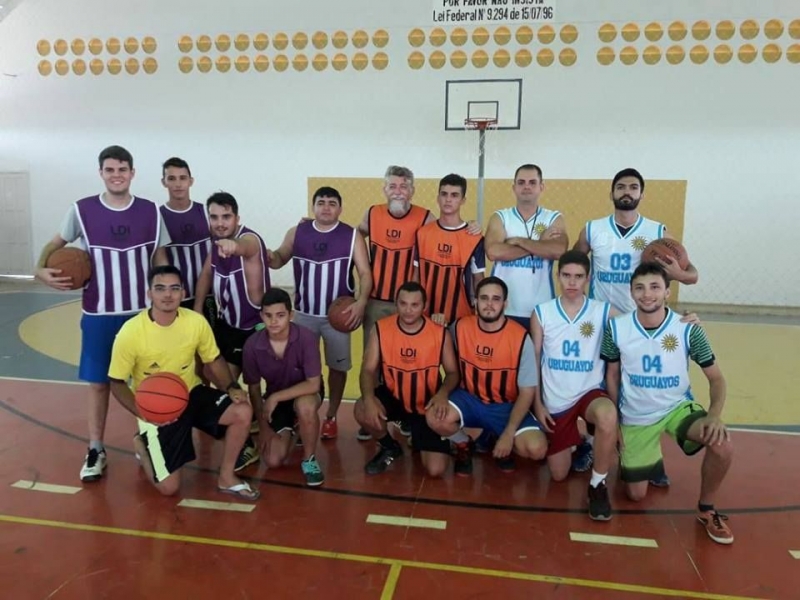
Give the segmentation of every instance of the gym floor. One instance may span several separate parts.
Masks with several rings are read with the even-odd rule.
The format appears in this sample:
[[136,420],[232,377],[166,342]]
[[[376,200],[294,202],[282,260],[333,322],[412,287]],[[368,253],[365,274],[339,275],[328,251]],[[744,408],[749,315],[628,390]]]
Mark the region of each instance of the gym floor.
[[[736,456],[716,507],[728,515],[737,541],[727,548],[713,543],[694,519],[699,483],[700,458],[684,458],[673,443],[664,440],[666,464],[673,485],[667,490],[654,489],[639,505],[626,501],[613,471],[609,480],[616,517],[609,523],[591,522],[585,511],[586,473],[553,485],[544,466],[518,460],[515,474],[502,474],[490,458],[477,457],[473,478],[427,479],[410,450],[382,476],[366,477],[362,467],[375,451],[373,442],[358,443],[350,403],[341,405],[338,440],[321,442],[318,454],[327,478],[323,488],[306,489],[300,470],[301,452],[295,451],[288,466],[274,471],[255,464],[243,473],[263,494],[255,504],[237,502],[216,492],[214,470],[221,448],[206,436],[195,437],[199,459],[187,468],[180,497],[162,498],[143,477],[132,451],[133,418],[113,403],[105,436],[110,463],[103,481],[82,485],[77,476],[86,447],[85,388],[77,380],[79,296],[26,284],[0,284],[2,352],[0,356],[0,533],[0,587],[5,598],[287,598],[408,599],[426,596],[584,599],[651,598],[744,598],[797,599],[800,582],[800,471],[795,467],[800,448],[800,368],[800,325],[788,319],[733,319],[700,314],[729,383],[725,420],[733,427]],[[701,401],[707,400],[707,384],[695,367],[695,390]],[[345,396],[357,396],[357,360]],[[362,341],[353,339],[354,360]]]

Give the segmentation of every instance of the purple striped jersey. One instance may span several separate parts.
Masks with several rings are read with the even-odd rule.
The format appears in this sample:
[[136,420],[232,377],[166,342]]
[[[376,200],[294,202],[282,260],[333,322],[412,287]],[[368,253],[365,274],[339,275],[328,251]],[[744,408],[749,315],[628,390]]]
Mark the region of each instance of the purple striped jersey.
[[83,312],[91,314],[125,314],[139,311],[147,307],[147,276],[153,255],[158,245],[160,226],[160,214],[155,203],[145,199],[134,197],[128,207],[117,210],[106,205],[98,195],[79,200],[76,204],[76,212],[92,265],[92,275],[83,293]]
[[340,221],[332,230],[324,232],[317,229],[313,221],[305,221],[297,226],[293,249],[293,265],[295,284],[295,309],[299,312],[314,316],[326,316],[329,306],[338,296],[354,296],[354,283],[352,271],[352,261],[356,232],[354,228]]
[[[261,322],[260,311],[260,296],[257,303],[253,303],[248,296],[248,289],[244,267],[245,259],[239,256],[221,257],[216,245],[212,244],[211,251],[211,264],[213,279],[213,287],[219,315],[229,326],[239,329],[251,329]],[[255,232],[241,225],[233,239],[238,239],[247,234],[255,236],[258,240],[260,245],[260,259],[263,275],[262,295],[270,286],[267,250],[262,238]]]
[[197,280],[201,272],[210,248],[210,235],[208,222],[204,206],[196,202],[191,202],[190,208],[182,211],[177,211],[164,204],[159,207],[164,222],[172,242],[166,246],[168,258],[171,265],[176,266],[182,273],[187,300],[194,298]]

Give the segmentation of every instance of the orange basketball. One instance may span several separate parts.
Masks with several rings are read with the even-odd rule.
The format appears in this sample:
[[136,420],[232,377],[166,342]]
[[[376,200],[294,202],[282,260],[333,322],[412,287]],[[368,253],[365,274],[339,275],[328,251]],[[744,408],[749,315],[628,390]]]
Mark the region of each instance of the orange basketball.
[[687,251],[680,243],[673,239],[666,238],[663,238],[652,241],[644,250],[641,257],[641,262],[657,262],[656,258],[670,257],[676,260],[681,269],[686,269],[689,265],[689,259]]
[[189,391],[184,381],[176,374],[164,372],[151,375],[144,379],[137,388],[135,395],[135,400],[138,412],[143,419],[154,424],[161,424],[173,421],[180,417],[188,404],[189,398]]
[[349,317],[343,314],[344,310],[356,302],[355,297],[345,296],[341,296],[332,302],[328,310],[328,320],[332,327],[338,331],[347,333],[353,331],[346,325]]
[[86,283],[90,278],[92,273],[92,268],[89,254],[85,251],[76,247],[64,247],[53,252],[48,258],[46,262],[46,267],[57,269],[61,271],[57,276],[64,277],[71,277],[72,281],[70,285],[70,289],[74,290],[83,288]]

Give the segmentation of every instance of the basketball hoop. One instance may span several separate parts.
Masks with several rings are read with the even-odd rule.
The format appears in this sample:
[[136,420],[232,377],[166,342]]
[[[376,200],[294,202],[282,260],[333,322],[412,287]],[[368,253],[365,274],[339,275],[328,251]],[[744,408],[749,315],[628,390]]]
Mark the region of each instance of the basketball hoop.
[[464,122],[465,126],[465,130],[472,130],[485,131],[488,129],[492,129],[496,128],[498,122],[496,118],[480,117],[466,118]]

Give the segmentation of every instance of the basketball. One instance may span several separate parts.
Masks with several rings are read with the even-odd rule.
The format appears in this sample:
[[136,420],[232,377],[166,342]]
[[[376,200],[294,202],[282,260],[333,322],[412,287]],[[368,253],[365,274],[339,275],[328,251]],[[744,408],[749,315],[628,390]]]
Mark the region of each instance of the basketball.
[[656,262],[657,258],[671,257],[676,260],[681,269],[685,270],[689,265],[689,258],[685,248],[680,243],[673,239],[662,238],[652,241],[644,250],[641,257],[641,262]]
[[355,297],[345,296],[341,296],[332,302],[328,310],[328,320],[332,327],[338,331],[347,333],[353,331],[346,325],[349,317],[343,314],[344,310],[356,302]]
[[189,392],[185,382],[177,375],[165,372],[152,374],[142,381],[135,392],[135,400],[138,412],[143,419],[154,424],[164,424],[175,420],[180,417],[188,404],[189,398]]
[[92,271],[90,256],[86,251],[76,247],[64,247],[53,252],[48,258],[46,262],[46,267],[61,270],[58,276],[65,277],[71,277],[70,289],[75,290],[83,288],[86,283],[91,277]]

